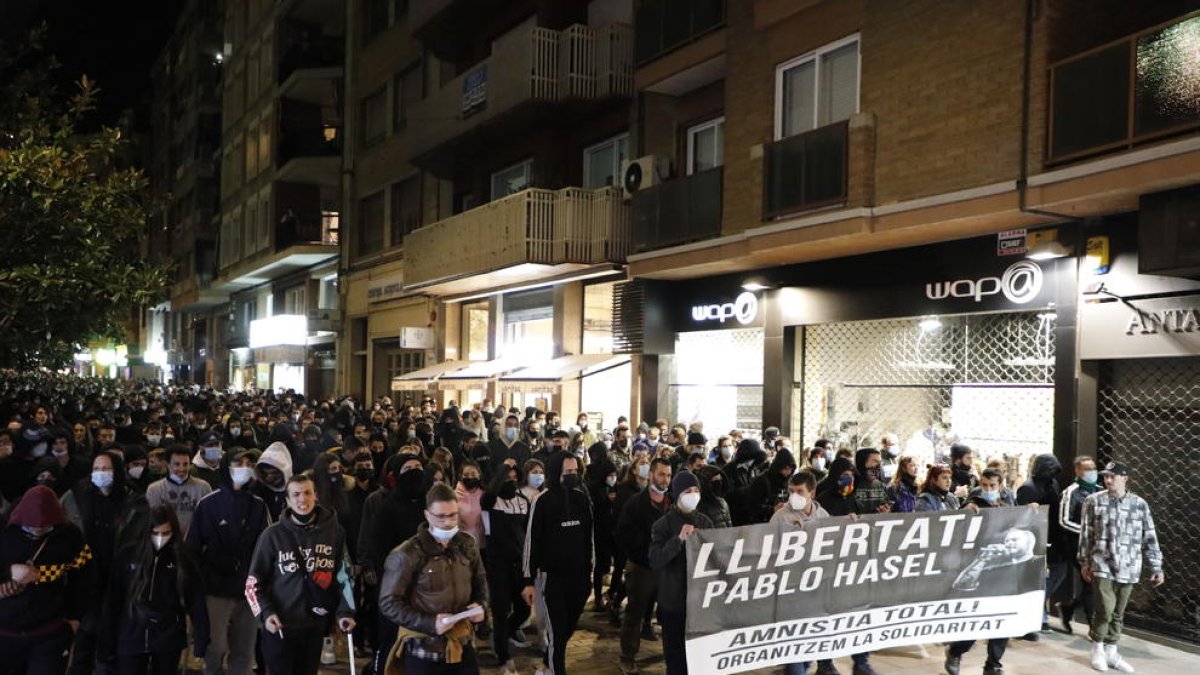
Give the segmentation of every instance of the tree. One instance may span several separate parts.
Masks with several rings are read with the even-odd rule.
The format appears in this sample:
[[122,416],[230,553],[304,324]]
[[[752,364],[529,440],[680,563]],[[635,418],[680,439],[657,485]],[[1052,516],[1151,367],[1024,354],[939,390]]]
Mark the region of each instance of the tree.
[[161,300],[168,285],[168,270],[141,259],[142,241],[153,200],[146,178],[140,170],[122,166],[121,154],[127,143],[117,129],[105,127],[95,133],[81,134],[78,126],[92,108],[99,89],[84,74],[72,96],[62,96],[50,82],[56,62],[43,51],[44,27],[34,31],[20,46],[0,44],[0,367],[27,368],[38,366],[60,367],[70,361],[77,348],[95,339],[123,340],[121,325],[139,308]]

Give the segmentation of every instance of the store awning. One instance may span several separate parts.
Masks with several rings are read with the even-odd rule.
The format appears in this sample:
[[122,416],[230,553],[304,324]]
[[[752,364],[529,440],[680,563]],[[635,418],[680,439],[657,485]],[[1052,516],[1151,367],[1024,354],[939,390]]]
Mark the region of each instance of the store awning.
[[631,361],[628,355],[596,354],[587,355],[568,355],[512,372],[500,378],[499,383],[501,392],[557,393],[564,382],[579,379],[623,365]]
[[495,360],[473,362],[467,367],[463,369],[439,378],[437,382],[438,389],[444,390],[458,390],[481,389],[499,377],[513,371],[529,366],[529,362],[510,359],[493,359]]
[[425,367],[393,378],[391,387],[393,391],[418,390],[429,389],[440,377],[465,369],[478,362],[472,361],[446,361],[434,365]]

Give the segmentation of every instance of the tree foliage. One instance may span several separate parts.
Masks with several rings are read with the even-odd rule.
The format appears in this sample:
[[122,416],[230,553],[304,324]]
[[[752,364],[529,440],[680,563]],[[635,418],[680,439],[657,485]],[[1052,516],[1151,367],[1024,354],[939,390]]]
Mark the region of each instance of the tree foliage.
[[70,361],[77,348],[93,339],[123,339],[122,326],[138,308],[161,300],[168,284],[167,270],[141,259],[142,242],[153,199],[142,171],[124,166],[122,155],[127,143],[118,129],[104,127],[97,133],[80,134],[79,125],[91,109],[100,89],[84,75],[70,96],[61,95],[50,82],[56,64],[43,50],[44,29],[39,29],[20,45],[0,45],[0,367],[27,368],[37,366],[58,367]]

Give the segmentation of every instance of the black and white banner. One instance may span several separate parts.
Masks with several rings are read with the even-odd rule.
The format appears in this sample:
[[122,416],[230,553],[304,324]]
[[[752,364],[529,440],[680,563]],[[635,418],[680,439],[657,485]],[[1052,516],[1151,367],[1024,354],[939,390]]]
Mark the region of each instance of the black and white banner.
[[720,675],[796,662],[805,662],[904,645],[1021,635],[1040,629],[1044,596],[1047,512],[1022,507],[926,513],[869,515],[860,519],[832,518],[799,526],[780,523],[697,531],[686,541],[689,575],[687,621],[687,654],[690,672]]

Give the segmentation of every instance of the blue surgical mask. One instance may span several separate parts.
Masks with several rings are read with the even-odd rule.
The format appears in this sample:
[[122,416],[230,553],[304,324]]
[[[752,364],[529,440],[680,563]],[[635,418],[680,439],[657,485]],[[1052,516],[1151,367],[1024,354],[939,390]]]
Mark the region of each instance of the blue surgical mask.
[[999,491],[981,491],[980,496],[986,501],[990,503],[994,502],[998,500],[1000,495]]
[[513,427],[506,427],[504,430],[504,438],[509,441],[515,441],[517,437],[518,433],[517,429]]
[[1085,471],[1081,477],[1084,482],[1091,484],[1096,484],[1098,480],[1098,471],[1094,470]]
[[93,471],[91,475],[91,482],[98,488],[104,489],[113,486],[113,471]]
[[540,489],[544,482],[545,477],[544,474],[538,473],[531,473],[528,477],[528,485],[536,489]]

